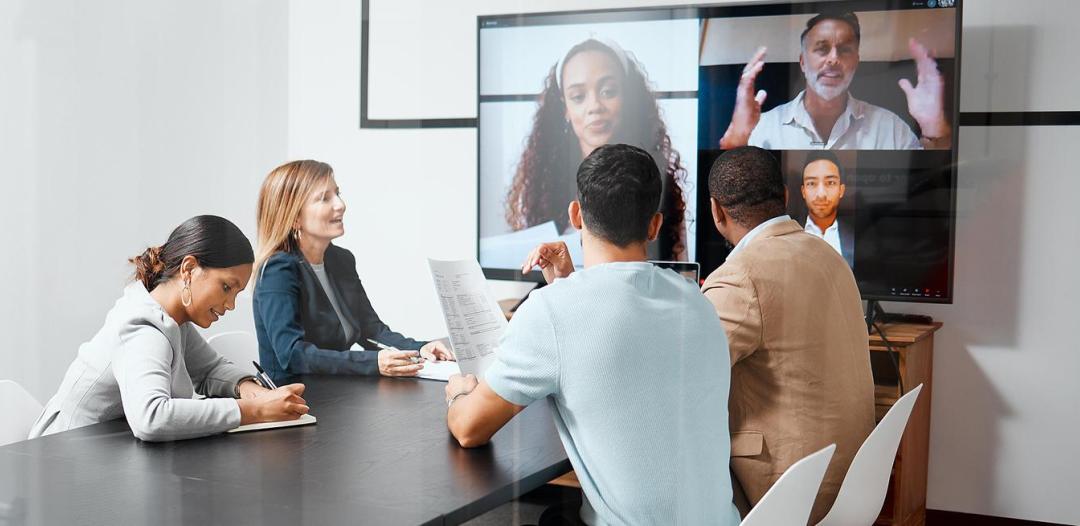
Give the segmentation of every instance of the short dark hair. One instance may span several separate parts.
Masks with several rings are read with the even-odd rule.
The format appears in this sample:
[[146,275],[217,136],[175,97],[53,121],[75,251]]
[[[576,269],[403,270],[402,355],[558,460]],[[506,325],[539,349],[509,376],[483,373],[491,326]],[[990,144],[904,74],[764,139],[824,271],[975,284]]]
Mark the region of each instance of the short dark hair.
[[850,25],[853,29],[855,36],[856,44],[861,43],[861,30],[859,21],[854,12],[832,10],[834,11],[825,11],[813,17],[807,21],[806,27],[800,36],[800,44],[805,47],[805,39],[810,30],[819,23],[828,20],[835,20],[844,22]]
[[238,227],[227,219],[212,215],[200,215],[188,219],[173,230],[168,239],[162,246],[149,247],[141,254],[128,260],[135,265],[135,279],[139,281],[150,291],[177,274],[184,258],[189,255],[195,257],[199,265],[206,268],[227,268],[243,264],[253,264],[254,256],[250,242]]
[[[811,163],[824,160],[832,163],[837,167],[841,183],[841,184],[845,184],[845,171],[843,166],[839,161],[838,157],[831,151],[827,150],[814,150],[809,153],[803,165],[802,174],[805,174],[805,170]],[[804,176],[800,175],[800,179]]]
[[584,220],[592,233],[617,246],[624,247],[633,243],[647,240],[650,221],[659,208],[662,191],[662,183],[656,162],[644,149],[624,144],[610,144],[599,147],[583,160],[577,171],[577,191]]
[[751,146],[744,146],[727,151],[715,160],[710,170],[708,183],[710,196],[723,206],[734,221],[744,226],[752,228],[767,220],[785,213],[785,184],[779,163],[774,156],[762,148]]

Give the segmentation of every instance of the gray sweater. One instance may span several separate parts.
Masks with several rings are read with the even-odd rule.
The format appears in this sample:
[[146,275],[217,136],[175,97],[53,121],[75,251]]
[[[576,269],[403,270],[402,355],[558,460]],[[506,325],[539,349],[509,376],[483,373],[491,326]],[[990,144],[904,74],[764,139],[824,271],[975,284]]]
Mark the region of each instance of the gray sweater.
[[[125,288],[124,293],[107,315],[105,324],[91,340],[81,345],[58,390],[32,428],[29,439],[118,418],[125,417],[134,435],[142,441],[163,441],[193,438],[222,432],[240,425],[241,415],[234,395],[238,382],[252,375],[216,354],[190,322],[180,327],[149,294],[141,283],[136,281]],[[208,397],[226,397],[200,400],[192,399],[195,392]]]

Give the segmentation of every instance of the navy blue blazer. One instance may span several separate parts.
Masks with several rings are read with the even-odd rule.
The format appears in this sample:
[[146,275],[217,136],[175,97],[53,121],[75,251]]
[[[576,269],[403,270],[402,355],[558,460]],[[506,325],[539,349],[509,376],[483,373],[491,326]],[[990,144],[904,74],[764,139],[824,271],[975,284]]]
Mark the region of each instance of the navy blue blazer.
[[417,350],[426,343],[406,337],[390,329],[375,312],[357,275],[354,256],[347,250],[330,244],[325,254],[324,263],[327,276],[346,321],[352,326],[353,339],[349,341],[339,318],[311,266],[299,252],[279,252],[268,258],[256,281],[253,301],[255,324],[259,347],[260,363],[275,382],[288,382],[297,374],[347,374],[378,375],[377,353],[347,351],[355,342],[367,350],[378,350],[368,339],[404,350]]

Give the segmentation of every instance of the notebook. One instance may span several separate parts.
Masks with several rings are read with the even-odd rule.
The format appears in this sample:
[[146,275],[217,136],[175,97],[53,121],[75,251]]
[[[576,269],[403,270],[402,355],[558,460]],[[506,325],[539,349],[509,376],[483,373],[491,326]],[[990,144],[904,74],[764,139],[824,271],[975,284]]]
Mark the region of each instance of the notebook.
[[272,422],[267,422],[244,425],[238,427],[227,431],[229,433],[236,433],[288,427],[300,426],[316,424],[317,420],[313,415],[305,414],[298,419],[292,420]]
[[424,366],[419,372],[417,377],[422,378],[447,382],[453,374],[461,374],[460,367],[456,361],[431,361],[429,360],[424,362]]

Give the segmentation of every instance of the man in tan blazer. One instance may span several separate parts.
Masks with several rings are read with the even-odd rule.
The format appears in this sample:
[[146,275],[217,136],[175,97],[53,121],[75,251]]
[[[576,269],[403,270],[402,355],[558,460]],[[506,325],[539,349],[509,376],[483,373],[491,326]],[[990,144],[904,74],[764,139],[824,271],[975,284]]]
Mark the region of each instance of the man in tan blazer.
[[712,215],[717,229],[734,247],[724,263],[705,280],[702,291],[715,307],[727,333],[732,366],[730,402],[731,468],[751,505],[755,504],[791,464],[831,443],[838,445],[814,505],[811,524],[818,522],[832,506],[852,458],[874,426],[874,397],[866,327],[862,316],[860,295],[851,270],[843,258],[826,242],[805,232],[785,211],[787,194],[778,161],[761,148],[744,147],[725,152],[712,166],[709,179]]

